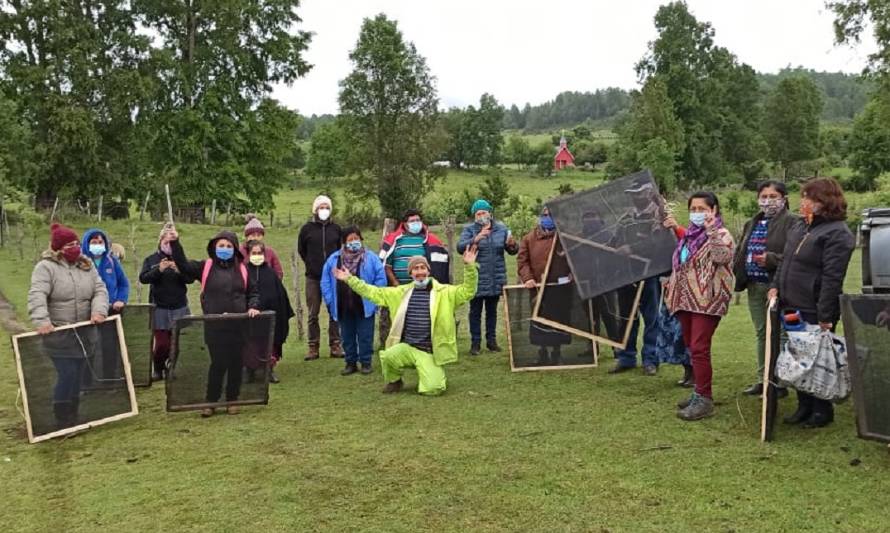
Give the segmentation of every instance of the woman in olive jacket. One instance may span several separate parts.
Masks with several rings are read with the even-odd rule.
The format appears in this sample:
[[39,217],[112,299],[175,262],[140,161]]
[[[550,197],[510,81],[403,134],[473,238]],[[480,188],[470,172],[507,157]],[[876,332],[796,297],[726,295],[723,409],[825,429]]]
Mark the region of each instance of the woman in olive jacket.
[[[814,178],[802,186],[800,210],[803,219],[794,226],[788,237],[781,262],[768,297],[778,296],[780,305],[784,311],[799,311],[804,321],[813,325],[818,324],[824,331],[833,330],[840,317],[839,297],[843,291],[843,283],[856,240],[845,223],[847,206],[840,186],[833,178]],[[785,418],[785,422],[791,424],[803,423],[803,427],[812,428],[825,426],[833,421],[833,407],[830,401],[816,398],[798,390],[798,408],[794,414]]]

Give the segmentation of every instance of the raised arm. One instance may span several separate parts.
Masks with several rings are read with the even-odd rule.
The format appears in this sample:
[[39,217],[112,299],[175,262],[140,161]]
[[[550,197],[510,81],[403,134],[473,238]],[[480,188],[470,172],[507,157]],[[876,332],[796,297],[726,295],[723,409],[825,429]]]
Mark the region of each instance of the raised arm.
[[190,278],[197,279],[201,278],[204,262],[200,261],[188,260],[184,252],[184,250],[178,238],[170,241],[172,257],[179,271]]
[[464,251],[463,258],[465,265],[462,285],[456,286],[455,306],[459,306],[470,301],[476,294],[478,282],[478,266],[476,262],[477,248],[473,246]]

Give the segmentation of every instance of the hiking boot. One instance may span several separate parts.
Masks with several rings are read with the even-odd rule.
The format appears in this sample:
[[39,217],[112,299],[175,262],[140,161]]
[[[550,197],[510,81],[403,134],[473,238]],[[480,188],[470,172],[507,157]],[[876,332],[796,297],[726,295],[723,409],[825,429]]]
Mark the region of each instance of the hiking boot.
[[387,394],[399,392],[403,386],[403,382],[400,378],[398,381],[392,382],[386,384],[382,392]]
[[480,344],[472,344],[471,347],[470,352],[469,352],[471,356],[477,356],[481,353],[481,349]]
[[270,368],[269,371],[269,382],[275,384],[280,383],[280,380],[277,375],[274,371],[274,369]]
[[678,410],[682,410],[687,408],[691,404],[696,395],[694,391],[690,396],[679,401],[677,403]]
[[240,410],[238,406],[232,405],[231,405],[226,408],[227,415],[235,415],[239,414]]
[[633,366],[624,366],[620,364],[617,364],[608,370],[608,374],[617,374],[632,370],[637,367]]
[[319,358],[319,345],[309,345],[308,353],[304,358],[305,361],[315,360]]
[[345,353],[340,343],[336,343],[330,346],[330,358],[345,358]]
[[500,347],[497,343],[496,341],[490,341],[489,343],[488,341],[486,346],[488,351],[493,352],[500,352],[502,351]]
[[373,369],[371,364],[370,363],[368,364],[362,364],[361,366],[360,373],[364,375],[368,375],[373,373]]
[[712,399],[700,395],[696,395],[687,407],[677,413],[678,417],[686,421],[693,421],[712,416],[715,412]]
[[344,376],[350,375],[355,373],[358,372],[358,368],[356,363],[346,363],[345,368],[341,371],[341,375]]
[[812,429],[824,427],[832,423],[834,418],[833,413],[833,408],[827,411],[814,410],[810,417],[801,424],[801,427],[807,429]]
[[743,394],[751,396],[759,396],[763,394],[764,387],[763,384],[759,382],[751,385],[743,391]]
[[643,368],[643,374],[646,376],[656,376],[658,371],[658,367],[654,365],[645,365]]
[[200,411],[202,412],[200,413],[201,417],[206,418],[213,416],[215,412],[213,408],[206,408]]
[[684,365],[684,373],[683,378],[679,380],[676,384],[681,387],[686,388],[692,388],[694,385],[694,377],[693,370],[691,365]]
[[813,399],[811,396],[798,393],[798,406],[796,411],[791,415],[784,417],[784,423],[793,425],[801,423],[809,419],[813,412]]

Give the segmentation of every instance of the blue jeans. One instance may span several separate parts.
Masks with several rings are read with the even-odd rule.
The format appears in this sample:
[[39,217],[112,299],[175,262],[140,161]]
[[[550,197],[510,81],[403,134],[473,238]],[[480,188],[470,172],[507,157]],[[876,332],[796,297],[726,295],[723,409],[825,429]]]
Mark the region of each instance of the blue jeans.
[[79,399],[83,372],[84,358],[64,357],[52,357],[51,359],[56,369],[57,377],[53,398],[54,403],[72,402]]
[[471,341],[474,346],[481,344],[481,323],[483,308],[485,308],[486,321],[486,341],[490,344],[495,344],[497,335],[497,309],[500,296],[495,296],[475,297],[470,301],[469,320],[469,325],[471,337]]
[[349,313],[344,313],[339,316],[340,335],[345,355],[345,362],[349,364],[359,363],[368,367],[372,362],[375,322],[374,316],[365,318],[362,313],[355,314]]
[[642,366],[658,366],[657,343],[658,332],[657,328],[658,310],[661,298],[661,286],[658,275],[643,281],[643,288],[640,299],[638,314],[634,318],[626,348],[617,352],[618,365],[622,367],[636,367],[637,351],[637,339],[639,328],[640,316],[642,316],[645,326],[643,334],[642,361]]

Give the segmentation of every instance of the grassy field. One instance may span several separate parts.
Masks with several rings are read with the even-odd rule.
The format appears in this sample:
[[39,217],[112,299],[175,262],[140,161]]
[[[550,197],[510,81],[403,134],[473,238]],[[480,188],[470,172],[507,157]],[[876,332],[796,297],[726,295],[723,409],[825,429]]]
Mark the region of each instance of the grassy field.
[[[240,415],[200,419],[195,413],[165,414],[162,386],[138,391],[140,416],[65,439],[29,446],[16,405],[17,380],[7,334],[0,341],[0,473],[5,531],[175,530],[180,531],[417,531],[768,531],[887,531],[886,504],[890,457],[884,445],[857,439],[850,402],[839,406],[836,424],[817,432],[780,426],[772,444],[758,442],[760,401],[738,394],[754,377],[753,332],[744,297],[719,327],[714,345],[716,417],[693,424],[676,419],[674,403],[687,393],[674,386],[680,369],[666,366],[652,379],[636,373],[607,376],[612,357],[608,349],[601,352],[600,369],[511,374],[506,353],[466,357],[447,369],[449,388],[444,397],[424,398],[410,392],[383,396],[381,375],[340,377],[340,360],[303,361],[304,347],[292,331],[269,407],[244,409]],[[27,287],[35,250],[27,237],[19,249],[0,249],[0,288],[24,320]],[[307,213],[315,188],[308,186],[281,194],[276,212]],[[183,224],[180,229],[187,252],[198,258],[216,227]],[[133,231],[139,261],[152,250],[160,225],[144,223]],[[269,240],[287,264],[297,229],[270,229]],[[545,196],[562,178],[540,181],[516,178],[515,190]],[[129,250],[130,224],[117,222],[105,225]],[[861,284],[858,253],[850,267],[846,289],[855,292]],[[455,173],[442,185],[459,189],[477,180],[471,174]],[[468,349],[465,319],[460,332],[462,348]],[[127,272],[134,273],[138,263],[128,256]],[[793,410],[794,402],[786,399],[779,411]],[[368,233],[368,243],[377,243],[380,234]],[[515,261],[509,257],[508,271],[515,277]]]

